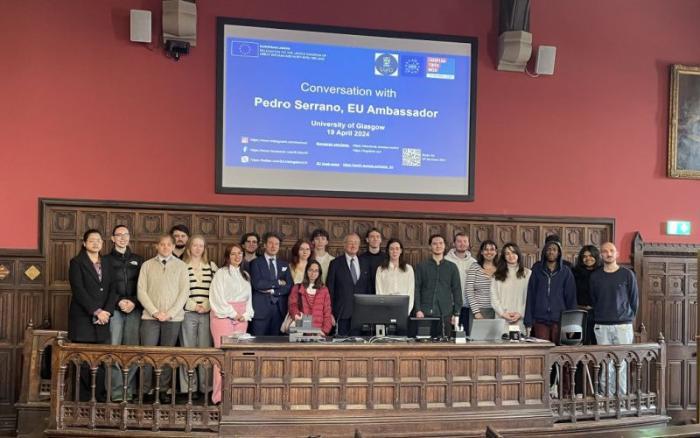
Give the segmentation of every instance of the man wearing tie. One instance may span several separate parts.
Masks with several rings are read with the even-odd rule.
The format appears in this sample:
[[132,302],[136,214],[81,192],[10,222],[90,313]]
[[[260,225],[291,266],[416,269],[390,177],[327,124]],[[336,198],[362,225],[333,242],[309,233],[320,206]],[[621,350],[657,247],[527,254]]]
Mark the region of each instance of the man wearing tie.
[[360,259],[357,255],[360,245],[360,238],[358,234],[352,233],[344,238],[344,255],[335,258],[330,264],[327,279],[327,284],[331,297],[333,314],[337,322],[337,335],[342,336],[350,336],[350,331],[354,300],[354,294],[364,294],[369,293],[370,267],[369,260],[365,258]]
[[291,273],[287,262],[279,259],[278,254],[281,240],[279,236],[271,231],[263,235],[264,247],[264,255],[255,259],[250,262],[250,273],[253,292],[252,301],[253,299],[254,316],[251,326],[251,331],[254,336],[280,335],[280,328],[287,311],[287,302],[292,282]]

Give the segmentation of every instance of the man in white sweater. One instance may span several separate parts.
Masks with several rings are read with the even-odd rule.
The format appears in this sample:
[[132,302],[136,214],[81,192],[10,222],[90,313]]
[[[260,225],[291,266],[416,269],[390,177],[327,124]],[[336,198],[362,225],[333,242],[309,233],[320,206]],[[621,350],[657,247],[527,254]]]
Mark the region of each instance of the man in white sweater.
[[[184,305],[189,296],[189,282],[186,264],[173,255],[174,241],[171,235],[162,235],[156,245],[157,255],[153,258],[143,263],[139,275],[137,296],[144,309],[142,315],[142,322],[140,332],[142,346],[175,346],[180,332],[181,323],[184,317]],[[167,366],[162,369],[160,385],[161,392],[160,397],[162,403],[170,403],[170,398],[165,392],[170,387],[172,370]],[[152,386],[151,368],[147,366],[144,373],[144,382],[143,389],[145,393],[150,393]]]
[[463,306],[460,313],[460,323],[468,333],[469,333],[471,312],[469,308],[469,302],[466,295],[466,274],[472,264],[476,261],[470,252],[470,244],[469,237],[463,232],[458,232],[454,235],[453,244],[453,248],[446,254],[445,259],[452,262],[457,265],[461,284],[463,301]]

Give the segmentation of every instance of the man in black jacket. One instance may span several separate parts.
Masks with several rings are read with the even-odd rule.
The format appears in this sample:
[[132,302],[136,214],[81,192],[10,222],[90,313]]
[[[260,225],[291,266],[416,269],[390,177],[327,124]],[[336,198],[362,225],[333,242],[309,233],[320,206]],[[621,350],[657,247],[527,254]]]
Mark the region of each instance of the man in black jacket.
[[[137,285],[139,273],[143,261],[142,257],[131,252],[129,245],[130,237],[129,229],[124,225],[117,225],[113,230],[111,239],[114,244],[112,251],[104,257],[105,263],[110,269],[112,278],[111,290],[118,296],[117,305],[110,321],[111,345],[139,345],[139,333],[142,309],[137,298]],[[112,400],[120,402],[123,398],[123,380],[121,370],[115,366],[112,370]],[[136,383],[135,379],[137,368],[132,368],[129,373],[128,384],[129,393],[127,397],[134,395],[136,391]]]

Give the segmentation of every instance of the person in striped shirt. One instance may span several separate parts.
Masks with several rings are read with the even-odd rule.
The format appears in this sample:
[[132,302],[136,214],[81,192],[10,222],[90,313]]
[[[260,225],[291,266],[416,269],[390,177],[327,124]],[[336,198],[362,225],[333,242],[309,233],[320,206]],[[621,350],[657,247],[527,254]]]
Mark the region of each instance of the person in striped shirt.
[[[217,269],[216,264],[209,260],[205,239],[197,234],[189,239],[183,260],[187,266],[190,293],[184,307],[185,313],[183,322],[181,326],[180,341],[181,346],[206,348],[212,346],[212,340],[210,330],[210,313],[209,291],[213,276]],[[196,400],[209,391],[211,386],[208,382],[211,378],[211,374],[205,378],[205,369],[200,366],[195,377],[195,386],[192,390],[192,397]],[[180,368],[180,388],[182,392],[187,392],[189,387],[188,377],[185,370]]]
[[491,282],[496,269],[497,246],[495,242],[491,240],[486,240],[481,243],[477,258],[477,262],[472,264],[467,272],[465,292],[469,303],[469,306],[475,319],[492,319],[494,316],[491,301]]

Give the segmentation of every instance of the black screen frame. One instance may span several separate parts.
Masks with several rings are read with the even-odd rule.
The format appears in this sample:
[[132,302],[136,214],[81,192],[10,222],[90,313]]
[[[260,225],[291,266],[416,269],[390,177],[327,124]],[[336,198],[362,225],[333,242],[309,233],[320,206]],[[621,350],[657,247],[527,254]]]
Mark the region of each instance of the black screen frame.
[[[478,55],[478,38],[467,36],[405,32],[359,28],[283,22],[223,17],[217,17],[216,42],[216,115],[215,148],[215,194],[267,195],[340,198],[421,200],[438,201],[475,201],[475,192],[476,106]],[[297,30],[314,32],[341,33],[354,35],[431,40],[467,43],[471,44],[470,84],[469,119],[468,189],[465,195],[380,192],[370,192],[317,190],[223,187],[223,112],[224,60],[223,53],[225,25],[259,27],[268,27],[274,29]]]
[[357,333],[361,331],[362,326],[366,324],[373,325],[383,324],[388,327],[391,323],[391,318],[397,321],[395,325],[397,334],[406,336],[408,332],[409,307],[410,297],[407,295],[384,295],[362,294],[354,294],[353,301],[353,316],[351,320],[351,333]]

